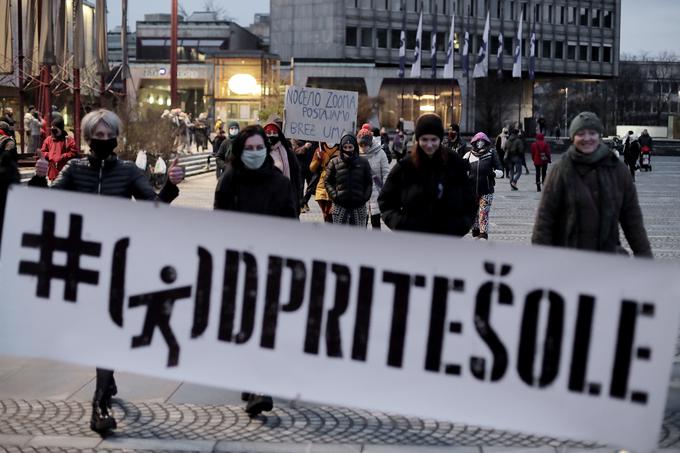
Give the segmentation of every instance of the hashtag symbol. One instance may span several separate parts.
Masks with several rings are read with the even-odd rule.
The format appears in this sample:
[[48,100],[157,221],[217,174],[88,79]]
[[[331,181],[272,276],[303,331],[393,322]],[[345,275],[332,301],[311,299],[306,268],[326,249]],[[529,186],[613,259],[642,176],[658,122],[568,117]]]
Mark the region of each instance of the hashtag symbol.
[[[80,268],[80,256],[88,256],[99,257],[101,252],[101,243],[85,241],[82,240],[82,232],[83,216],[74,214],[70,215],[69,233],[67,237],[55,237],[56,212],[43,211],[42,234],[23,233],[22,238],[22,247],[38,249],[41,255],[37,262],[23,261],[19,262],[19,274],[38,277],[36,296],[42,298],[49,298],[52,280],[64,280],[64,297],[66,301],[76,302],[78,285],[83,284],[97,285],[99,280],[99,272]],[[66,265],[55,265],[53,259],[54,252],[66,252]]]

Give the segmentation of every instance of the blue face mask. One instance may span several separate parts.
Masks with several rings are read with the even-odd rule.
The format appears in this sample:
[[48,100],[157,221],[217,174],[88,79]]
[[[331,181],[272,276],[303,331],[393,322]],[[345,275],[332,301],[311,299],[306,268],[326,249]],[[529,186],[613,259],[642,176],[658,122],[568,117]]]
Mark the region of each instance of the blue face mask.
[[244,151],[241,157],[241,161],[242,161],[246,168],[253,170],[260,168],[264,162],[267,154],[267,151],[265,147],[261,147],[254,150]]

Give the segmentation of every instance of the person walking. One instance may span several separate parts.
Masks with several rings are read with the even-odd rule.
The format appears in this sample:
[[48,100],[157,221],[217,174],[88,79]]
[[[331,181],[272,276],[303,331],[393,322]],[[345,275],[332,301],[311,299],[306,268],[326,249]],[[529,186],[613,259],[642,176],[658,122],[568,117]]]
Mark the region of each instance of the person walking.
[[[220,177],[215,190],[214,199],[214,209],[294,219],[298,218],[299,210],[297,199],[292,183],[275,165],[270,148],[270,143],[263,128],[258,125],[246,126],[235,138],[231,150],[230,163]],[[251,417],[273,409],[273,398],[267,395],[243,392],[241,397],[246,403],[245,410]]]
[[[290,179],[295,191],[296,199],[299,206],[301,191],[303,187],[301,173],[298,161],[287,139],[284,135],[280,126],[276,120],[265,124],[264,130],[270,145],[270,151],[275,165],[286,177]],[[299,215],[299,207],[298,208],[298,217]]]
[[623,151],[624,157],[624,161],[628,167],[633,181],[635,181],[635,174],[637,167],[641,148],[637,137],[633,131],[629,131],[625,142]]
[[522,140],[519,136],[519,130],[515,128],[509,129],[509,136],[505,145],[505,157],[509,169],[510,185],[512,190],[518,190],[517,184],[522,174],[522,163],[524,159],[524,144]]
[[643,170],[647,169],[651,169],[651,156],[653,152],[653,140],[649,133],[647,129],[644,129],[638,139],[638,142],[640,146],[639,167]]
[[359,153],[360,157],[367,160],[370,166],[372,181],[372,191],[368,205],[368,213],[372,228],[377,230],[381,229],[381,219],[380,212],[377,200],[380,192],[389,173],[389,162],[382,150],[381,145],[380,146],[373,142],[367,131],[361,130],[357,135],[357,139],[359,143]]
[[428,113],[422,115],[417,119],[415,127],[415,144],[410,154],[393,166],[378,198],[378,202],[383,221],[390,229],[459,236],[465,236],[472,227],[477,210],[475,195],[468,177],[470,165],[456,153],[450,152],[442,145],[444,129],[441,119],[437,114]]
[[319,147],[315,152],[309,168],[311,172],[319,172],[319,178],[315,194],[315,199],[321,209],[323,218],[326,223],[333,223],[332,210],[332,201],[326,189],[325,182],[327,175],[327,169],[329,164],[332,159],[339,155],[339,146],[331,146],[322,142]]
[[465,155],[468,150],[468,145],[465,140],[460,137],[460,126],[456,123],[452,123],[447,137],[443,141],[443,146],[448,149],[449,152],[454,152],[461,157]]
[[509,171],[506,160],[505,151],[505,145],[507,141],[509,135],[509,131],[507,127],[503,127],[501,132],[496,138],[495,144],[495,148],[498,154],[499,160],[501,164],[504,173],[503,177],[509,176]]
[[471,150],[463,157],[470,164],[469,177],[475,192],[477,204],[477,211],[472,229],[472,236],[477,239],[488,240],[488,232],[489,216],[494,196],[495,179],[502,177],[503,173],[501,164],[495,149],[491,145],[491,141],[485,133],[479,132],[471,139]]
[[[309,168],[316,148],[318,148],[318,143],[307,141],[303,141],[293,140],[294,151],[301,171],[301,182],[299,195],[300,203],[300,214],[308,212],[310,209],[308,205],[309,200],[316,189],[316,185],[318,182],[318,172],[311,172]],[[306,182],[306,189],[303,187]]]
[[[332,218],[334,224],[347,224],[357,226],[361,228],[367,228],[368,213],[366,205],[371,196],[373,186],[370,166],[367,160],[359,157],[359,148],[356,138],[350,134],[346,134],[340,140],[340,155],[332,159],[329,163],[325,182],[326,190],[333,204]],[[382,149],[378,143],[379,152],[382,153]]]
[[[177,186],[184,178],[184,170],[178,166],[176,159],[168,172],[168,181],[157,195],[144,172],[136,166],[134,162],[119,160],[114,152],[122,129],[122,122],[116,114],[108,110],[100,109],[91,112],[84,116],[81,123],[83,138],[90,149],[90,155],[81,159],[73,159],[66,163],[51,185],[52,189],[118,197],[160,201],[169,203],[177,197],[179,193]],[[96,386],[92,402],[92,411],[90,427],[93,431],[104,433],[116,428],[117,424],[111,412],[111,397],[118,394],[113,371],[97,367]],[[36,162],[35,175],[29,182],[30,186],[47,187],[47,182],[45,178],[53,168],[44,158]]]
[[51,135],[45,139],[40,151],[42,157],[49,162],[49,168],[47,176],[50,181],[54,181],[60,172],[66,165],[68,161],[78,156],[74,138],[68,135],[64,129],[64,121],[62,117],[58,115],[52,122],[50,131]]
[[645,228],[635,186],[628,170],[601,140],[603,125],[597,115],[591,112],[580,112],[572,121],[569,128],[569,135],[573,143],[559,162],[555,164],[547,178],[536,216],[532,237],[532,244],[555,246],[610,253],[620,252],[619,224],[635,256],[653,257]]
[[532,160],[534,164],[536,174],[535,178],[536,182],[537,192],[541,192],[541,184],[545,182],[548,164],[551,163],[551,150],[549,145],[545,142],[543,133],[537,133],[535,142],[531,146],[531,150]]
[[230,158],[232,143],[240,131],[238,122],[233,121],[228,124],[228,137],[220,143],[219,147],[215,146],[213,149],[215,153],[216,169],[216,178],[219,179],[225,168]]

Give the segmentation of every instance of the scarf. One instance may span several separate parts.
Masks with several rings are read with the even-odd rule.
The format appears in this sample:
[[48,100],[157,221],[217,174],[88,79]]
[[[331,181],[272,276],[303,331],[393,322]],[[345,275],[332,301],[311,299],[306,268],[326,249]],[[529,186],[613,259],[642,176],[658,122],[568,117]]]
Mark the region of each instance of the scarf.
[[[566,153],[570,165],[565,165],[565,174],[568,183],[583,185],[582,190],[587,190],[577,166],[589,167],[585,171],[596,171],[599,191],[599,199],[595,201],[599,210],[598,250],[602,250],[605,245],[612,242],[609,237],[612,229],[612,221],[618,226],[618,216],[614,209],[615,203],[612,192],[616,190],[615,183],[611,178],[611,174],[606,168],[606,159],[612,155],[607,145],[601,143],[597,149],[591,154],[586,154],[579,151],[571,144]],[[567,190],[567,197],[573,197],[572,199],[575,203],[575,190]],[[578,209],[574,214],[576,215],[575,226],[580,224]]]
[[270,154],[274,161],[274,165],[289,179],[291,179],[290,174],[290,169],[288,160],[288,156],[285,148],[283,144],[280,142],[272,147]]

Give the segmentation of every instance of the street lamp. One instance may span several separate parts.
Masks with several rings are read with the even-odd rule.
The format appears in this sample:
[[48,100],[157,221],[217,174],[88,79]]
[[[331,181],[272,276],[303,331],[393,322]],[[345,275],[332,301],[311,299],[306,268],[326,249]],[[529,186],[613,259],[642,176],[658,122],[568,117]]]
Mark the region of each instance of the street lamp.
[[565,131],[566,135],[570,135],[568,133],[568,126],[569,128],[568,121],[568,87],[565,87],[564,91],[565,93],[565,108],[564,112],[565,126]]

